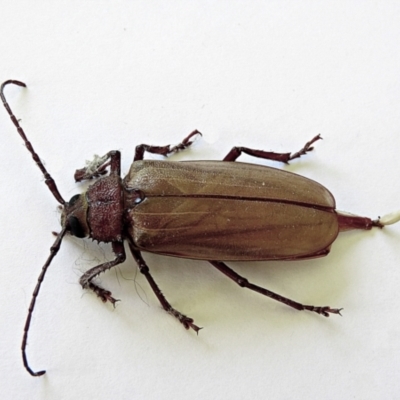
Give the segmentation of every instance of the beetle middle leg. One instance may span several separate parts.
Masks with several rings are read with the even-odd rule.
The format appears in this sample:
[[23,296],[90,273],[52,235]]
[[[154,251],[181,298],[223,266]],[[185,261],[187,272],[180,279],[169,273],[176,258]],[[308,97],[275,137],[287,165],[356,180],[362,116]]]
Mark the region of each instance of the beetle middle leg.
[[136,146],[135,152],[134,161],[143,160],[144,154],[145,151],[150,153],[155,154],[166,156],[170,155],[177,152],[185,149],[194,143],[190,139],[194,136],[198,135],[202,135],[198,130],[194,130],[178,144],[173,146],[172,145],[158,146],[143,144]]
[[319,133],[318,135],[305,144],[302,149],[294,153],[278,153],[252,149],[245,147],[233,147],[229,153],[225,157],[222,161],[236,161],[239,156],[243,153],[247,154],[254,157],[258,158],[287,163],[292,160],[300,157],[308,152],[313,150],[312,144],[318,140],[323,140]]
[[114,299],[111,292],[100,287],[92,282],[93,279],[100,274],[124,262],[126,258],[124,247],[123,243],[117,242],[113,242],[112,245],[113,250],[116,256],[114,260],[101,264],[91,269],[84,273],[80,279],[81,286],[85,289],[90,289],[97,294],[97,295],[103,302],[110,301],[114,305],[118,300]]
[[251,283],[245,278],[234,271],[222,262],[218,261],[209,261],[214,267],[238,284],[240,287],[247,288],[254,291],[271,298],[275,300],[283,303],[298,310],[306,310],[314,312],[329,318],[330,313],[335,314],[340,314],[341,309],[335,309],[328,306],[318,306],[304,305],[282,296],[259,286],[255,285]]
[[191,328],[197,333],[202,328],[195,325],[193,319],[181,313],[172,307],[169,302],[168,302],[151,275],[149,269],[140,252],[133,247],[131,243],[129,243],[130,248],[133,256],[135,260],[139,267],[140,272],[145,276],[152,289],[162,306],[165,311],[173,316],[179,320],[179,321],[187,330]]

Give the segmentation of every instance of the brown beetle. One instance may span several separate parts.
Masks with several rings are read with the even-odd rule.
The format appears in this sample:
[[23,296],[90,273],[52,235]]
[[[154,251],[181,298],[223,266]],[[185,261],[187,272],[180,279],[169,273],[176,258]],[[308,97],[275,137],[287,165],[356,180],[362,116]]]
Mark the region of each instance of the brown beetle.
[[265,295],[299,310],[309,310],[327,317],[330,313],[339,314],[341,309],[306,305],[301,304],[253,284],[227,266],[223,261],[296,260],[326,256],[339,232],[352,229],[369,229],[389,225],[400,220],[400,212],[376,220],[337,212],[333,195],[319,183],[295,174],[268,167],[235,162],[242,152],[255,157],[287,163],[306,154],[321,137],[317,135],[296,153],[275,153],[235,146],[222,161],[168,162],[142,159],[145,151],[166,156],[186,148],[192,144],[191,139],[201,133],[195,130],[176,146],[151,146],[143,144],[136,147],[135,157],[128,174],[123,180],[120,176],[120,151],[111,151],[102,157],[97,157],[84,168],[75,171],[75,181],[98,178],[85,193],[73,196],[67,203],[61,196],[54,181],[36,153],[6,101],[3,91],[6,85],[13,84],[26,87],[21,81],[9,80],[2,84],[0,92],[3,103],[31,155],[45,177],[45,182],[56,199],[62,205],[61,230],[43,267],[32,297],[24,330],[22,349],[24,366],[33,377],[43,375],[45,371],[34,372],[29,366],[26,355],[27,337],[35,302],[47,269],[60,247],[62,239],[67,232],[79,238],[88,237],[99,242],[110,242],[116,258],[88,270],[80,279],[82,287],[94,291],[103,302],[116,302],[111,293],[95,284],[92,280],[101,273],[125,261],[124,241],[126,240],[134,258],[164,309],[179,320],[185,328],[199,331],[193,320],[173,308],[166,299],[155,282],[142,256],[141,251],[184,258],[206,260],[239,285]]

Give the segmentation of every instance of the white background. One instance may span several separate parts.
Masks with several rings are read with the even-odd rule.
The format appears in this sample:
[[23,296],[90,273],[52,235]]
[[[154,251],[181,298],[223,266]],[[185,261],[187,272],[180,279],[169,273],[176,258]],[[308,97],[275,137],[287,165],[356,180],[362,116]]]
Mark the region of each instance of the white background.
[[[147,1],[121,2],[2,2],[0,32],[0,80],[18,79],[28,83],[28,90],[7,86],[6,97],[66,199],[83,189],[73,181],[73,172],[95,153],[103,154],[112,149],[122,150],[124,174],[132,161],[135,145],[176,143],[197,127],[204,135],[192,148],[173,159],[220,159],[235,145],[278,151],[295,151],[319,132],[324,138],[312,153],[284,168],[322,182],[334,193],[339,209],[375,218],[400,207],[399,153],[400,145],[400,4],[395,1],[302,2],[222,1]],[[100,247],[78,239],[66,238],[44,281],[31,326],[27,355],[33,369],[48,369],[45,377],[31,378],[23,368],[19,350],[26,313],[34,285],[54,239],[50,232],[59,229],[57,205],[4,111],[0,112],[1,151],[0,392],[3,399],[322,399],[394,399],[400,397],[400,226],[341,234],[327,258],[300,262],[229,263],[239,272],[260,285],[307,304],[344,307],[343,315],[327,318],[295,310],[239,288],[205,262],[145,255],[155,278],[172,304],[204,327],[199,336],[185,330],[163,311],[129,255],[124,265],[100,277],[100,282],[122,300],[115,309],[80,288],[78,279],[83,271],[113,256],[106,245]]]

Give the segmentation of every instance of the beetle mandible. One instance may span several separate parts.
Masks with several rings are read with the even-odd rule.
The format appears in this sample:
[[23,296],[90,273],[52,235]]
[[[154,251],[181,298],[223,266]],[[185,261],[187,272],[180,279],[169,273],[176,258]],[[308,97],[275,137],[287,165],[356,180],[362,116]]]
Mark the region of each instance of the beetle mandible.
[[222,161],[199,161],[171,162],[143,159],[145,152],[167,156],[191,146],[194,137],[202,134],[195,130],[175,146],[154,146],[143,144],[136,147],[134,160],[125,179],[120,178],[120,151],[111,151],[102,157],[97,157],[84,168],[75,171],[75,181],[97,179],[85,193],[74,195],[68,202],[63,199],[55,183],[29,141],[4,96],[4,87],[9,84],[26,87],[25,83],[15,80],[7,80],[1,85],[0,94],[5,108],[37,165],[44,175],[47,186],[61,206],[61,230],[50,250],[50,254],[43,267],[30,302],[21,347],[24,366],[32,376],[42,376],[46,371],[32,371],[27,360],[26,350],[29,327],[38,293],[48,267],[59,250],[63,237],[68,233],[79,238],[88,237],[99,242],[111,243],[115,258],[90,269],[81,276],[80,283],[83,288],[92,290],[104,302],[116,303],[112,293],[92,282],[95,277],[125,261],[124,240],[127,242],[134,259],[164,309],[176,318],[187,329],[199,330],[193,319],[173,308],[160,290],[142,256],[141,251],[190,259],[205,260],[239,285],[283,303],[298,310],[308,310],[327,317],[331,314],[340,314],[341,309],[324,306],[304,305],[251,283],[226,265],[224,261],[296,260],[326,256],[339,232],[354,229],[368,229],[392,224],[400,220],[400,211],[374,220],[337,211],[334,197],[326,188],[316,182],[296,174],[260,165],[235,162],[242,153],[258,158],[287,163],[313,150],[312,144],[322,138],[318,134],[296,153],[276,153],[235,146]]

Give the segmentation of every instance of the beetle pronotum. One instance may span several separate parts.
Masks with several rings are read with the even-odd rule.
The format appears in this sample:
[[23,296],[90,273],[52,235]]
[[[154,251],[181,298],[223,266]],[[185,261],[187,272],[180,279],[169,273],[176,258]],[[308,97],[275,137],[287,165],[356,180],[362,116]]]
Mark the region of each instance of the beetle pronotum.
[[3,93],[5,85],[12,84],[25,87],[24,83],[10,79],[1,85],[0,94],[5,108],[37,165],[44,175],[47,186],[61,206],[61,230],[50,250],[50,254],[42,269],[32,296],[25,325],[21,349],[25,368],[32,376],[42,376],[45,370],[34,372],[29,366],[26,354],[27,338],[34,307],[45,273],[57,252],[66,233],[81,238],[88,237],[101,242],[111,243],[115,259],[92,268],[81,276],[80,283],[84,289],[91,289],[104,302],[116,303],[111,293],[93,282],[95,277],[125,261],[124,241],[126,240],[140,271],[144,275],[164,309],[176,318],[187,329],[200,330],[193,320],[172,307],[161,292],[141,255],[141,251],[192,259],[205,260],[242,287],[247,288],[299,310],[308,310],[327,317],[331,314],[340,314],[341,309],[322,306],[304,305],[251,283],[226,265],[224,261],[285,260],[308,259],[327,255],[339,232],[352,229],[368,229],[392,224],[400,220],[400,211],[375,220],[336,211],[334,197],[326,188],[314,181],[295,174],[269,167],[235,162],[242,153],[259,158],[287,163],[311,151],[313,143],[322,138],[318,134],[299,151],[294,153],[276,153],[235,146],[222,161],[203,161],[169,162],[143,159],[145,152],[167,156],[191,146],[192,138],[201,134],[196,129],[177,145],[155,146],[143,144],[136,147],[134,160],[126,177],[120,178],[120,151],[111,151],[102,157],[97,157],[84,168],[75,171],[75,180],[97,179],[85,192],[65,201],[58,190],[55,182],[41,161],[10,108]]

